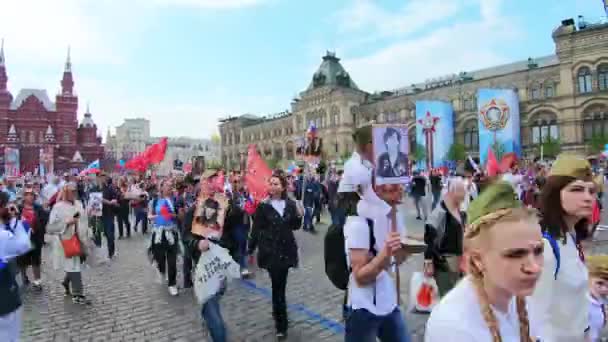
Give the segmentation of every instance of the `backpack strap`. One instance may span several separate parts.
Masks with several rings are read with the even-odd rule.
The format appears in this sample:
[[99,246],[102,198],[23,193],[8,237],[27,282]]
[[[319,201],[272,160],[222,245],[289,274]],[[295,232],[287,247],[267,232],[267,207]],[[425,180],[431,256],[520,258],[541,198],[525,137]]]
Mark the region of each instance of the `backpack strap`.
[[[377,250],[376,252],[375,245],[376,241],[374,233],[374,222],[373,220],[368,218],[367,220],[369,235],[369,239],[370,243],[369,247],[369,251],[373,256],[374,258],[377,254]],[[374,307],[376,304],[377,295],[376,288],[376,284],[374,281],[373,290],[373,301]]]
[[561,260],[560,257],[560,251],[558,242],[547,232],[543,232],[543,238],[544,238],[549,242],[552,249],[553,254],[556,260],[556,267],[554,273],[554,278],[557,279],[557,277],[560,267]]

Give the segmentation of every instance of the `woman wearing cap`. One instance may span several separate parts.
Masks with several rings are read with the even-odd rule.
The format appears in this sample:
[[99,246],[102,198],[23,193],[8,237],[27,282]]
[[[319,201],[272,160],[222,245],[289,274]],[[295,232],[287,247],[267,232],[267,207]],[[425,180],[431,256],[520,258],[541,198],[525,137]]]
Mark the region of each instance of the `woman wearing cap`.
[[18,259],[19,264],[25,284],[29,282],[27,275],[27,268],[31,265],[33,276],[33,285],[35,289],[41,290],[41,257],[46,225],[48,219],[48,215],[43,209],[41,205],[36,204],[36,195],[33,188],[27,186],[23,192],[23,202],[19,209],[19,213],[22,221],[28,224],[31,230],[31,236],[32,250]]
[[465,235],[465,247],[470,256],[468,260],[468,275],[449,292],[433,310],[427,323],[425,341],[430,342],[459,341],[476,342],[488,342],[513,341],[529,342],[536,341],[539,331],[528,316],[526,299],[534,290],[535,285],[540,276],[543,263],[543,244],[542,237],[535,213],[521,206],[511,185],[505,182],[500,182],[489,186],[470,206],[468,212],[469,223]]
[[[47,233],[56,237],[51,241],[52,245],[54,266],[57,270],[62,265],[65,272],[65,276],[62,284],[65,291],[65,296],[72,296],[72,299],[75,304],[88,304],[92,303],[84,296],[81,269],[81,264],[85,255],[84,247],[88,245],[89,237],[88,220],[84,209],[81,202],[77,200],[77,186],[73,183],[68,183],[60,190],[56,204],[51,211],[47,228]],[[80,245],[83,249],[80,256],[74,256],[70,257],[66,256],[62,241],[66,241],[72,239],[75,233],[80,241]]]
[[542,325],[543,337],[548,341],[582,341],[589,326],[587,311],[588,307],[587,291],[588,273],[585,264],[581,242],[589,236],[589,218],[592,212],[596,188],[592,178],[590,165],[584,158],[573,155],[562,154],[555,160],[541,192],[540,203],[542,217],[541,222],[544,238],[544,257],[545,269],[530,300],[530,308]]
[[293,231],[300,228],[303,214],[294,201],[287,198],[286,190],[287,182],[283,175],[275,172],[269,180],[270,185],[269,189],[270,197],[259,205],[256,210],[248,247],[249,256],[258,248],[258,266],[269,271],[272,287],[273,316],[275,321],[276,334],[278,339],[285,339],[287,335],[288,322],[286,298],[285,297],[287,277],[289,268],[298,267],[298,246]]
[[22,303],[18,285],[16,281],[16,269],[14,263],[14,258],[24,254],[30,250],[31,246],[29,233],[23,225],[18,221],[12,221],[10,215],[6,207],[9,197],[5,192],[0,192],[0,341],[7,341],[14,342],[19,341],[21,324],[21,307]]

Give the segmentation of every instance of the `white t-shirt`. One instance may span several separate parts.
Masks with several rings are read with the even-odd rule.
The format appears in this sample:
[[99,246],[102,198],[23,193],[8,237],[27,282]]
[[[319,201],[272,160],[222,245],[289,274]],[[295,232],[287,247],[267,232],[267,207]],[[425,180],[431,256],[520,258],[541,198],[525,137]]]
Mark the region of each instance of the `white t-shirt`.
[[589,316],[590,332],[589,334],[592,342],[600,341],[601,333],[605,326],[606,320],[606,303],[596,299],[589,295],[588,297],[590,301],[589,306]]
[[[368,250],[370,246],[369,226],[367,220],[368,218],[374,221],[373,232],[375,239],[375,250],[379,252],[384,246],[386,238],[391,228],[391,222],[388,216],[391,208],[385,202],[379,203],[362,200],[358,204],[358,216],[348,216],[344,228],[345,242],[348,262],[350,266],[349,249],[361,249]],[[397,306],[397,297],[395,280],[387,271],[383,271],[376,277],[376,282],[365,286],[358,285],[351,273],[348,290],[350,304],[353,310],[360,309],[365,309],[374,315],[381,316],[392,313]],[[403,212],[397,211],[397,229],[401,236],[406,237],[406,230]]]
[[544,264],[542,274],[536,285],[533,295],[529,297],[530,310],[539,321],[543,334],[543,341],[556,342],[579,341],[583,340],[584,332],[589,326],[588,313],[589,309],[588,288],[588,270],[580,258],[573,237],[568,233],[566,245],[562,244],[562,239],[557,239],[560,252],[560,269],[555,280],[556,260],[549,242],[544,239]]
[[[493,340],[487,324],[482,315],[480,305],[474,286],[469,277],[465,277],[447,294],[433,310],[426,325],[425,342],[465,341],[470,342],[487,342]],[[497,320],[501,337],[503,342],[520,342],[519,319],[517,312],[516,299],[514,296],[509,304],[508,312],[504,313],[494,309],[493,310]],[[530,315],[530,335],[538,339],[539,332]]]
[[272,206],[282,218],[283,214],[284,216],[284,211],[286,204],[285,200],[270,200],[270,203]]

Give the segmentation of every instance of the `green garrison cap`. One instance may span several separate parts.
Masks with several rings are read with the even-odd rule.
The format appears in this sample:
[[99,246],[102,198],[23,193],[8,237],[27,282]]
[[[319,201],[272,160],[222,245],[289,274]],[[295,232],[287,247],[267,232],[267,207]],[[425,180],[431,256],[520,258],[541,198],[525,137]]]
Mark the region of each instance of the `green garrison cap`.
[[517,200],[516,195],[511,184],[503,181],[499,181],[489,186],[474,200],[470,203],[467,213],[467,217],[470,224],[474,224],[480,218],[501,209],[517,208],[521,208],[521,203]]
[[553,164],[550,171],[550,176],[566,176],[571,177],[582,180],[588,181],[592,181],[592,174],[591,167],[589,163],[586,159],[579,155],[573,154],[561,153],[557,158]]
[[355,131],[353,135],[353,139],[357,145],[364,145],[372,143],[372,125],[368,125],[361,127],[356,130]]
[[597,277],[605,279],[608,279],[608,255],[594,255],[586,257],[586,263],[589,271],[589,275],[593,277]]

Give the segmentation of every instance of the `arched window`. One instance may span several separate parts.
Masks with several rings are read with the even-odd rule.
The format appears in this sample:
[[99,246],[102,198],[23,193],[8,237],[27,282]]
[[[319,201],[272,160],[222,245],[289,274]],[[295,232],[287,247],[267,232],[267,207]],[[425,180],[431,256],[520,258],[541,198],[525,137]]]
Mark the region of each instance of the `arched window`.
[[603,90],[608,90],[608,64],[601,64],[598,68],[597,75],[598,73],[598,85],[600,90],[605,91]]
[[584,120],[583,127],[583,136],[585,141],[589,141],[596,137],[608,137],[608,116],[604,109],[596,112],[590,113],[586,115]]
[[416,144],[417,146],[416,137],[415,126],[412,127],[412,128],[408,130],[409,150],[411,155],[414,155],[416,150]]
[[544,87],[544,92],[545,98],[551,98],[555,96],[555,84],[552,82],[548,82],[544,84],[543,89]]
[[339,109],[337,106],[333,106],[331,109],[331,122],[332,126],[341,124],[340,123],[340,116],[339,118],[340,113]]
[[555,141],[559,139],[559,128],[557,124],[556,119],[550,119],[544,118],[537,120],[533,123],[531,128],[532,138],[532,144],[540,144],[551,140]]
[[464,144],[467,150],[474,150],[478,149],[479,143],[479,135],[477,122],[476,120],[472,120],[466,124],[464,131]]
[[69,143],[70,141],[70,137],[69,133],[64,133],[63,139],[64,141],[64,143]]
[[579,92],[580,93],[588,93],[592,91],[592,75],[590,69],[587,67],[582,67],[578,70],[577,77],[577,81]]
[[533,84],[530,91],[530,99],[533,100],[537,100],[541,98],[541,90],[540,85],[536,84]]

